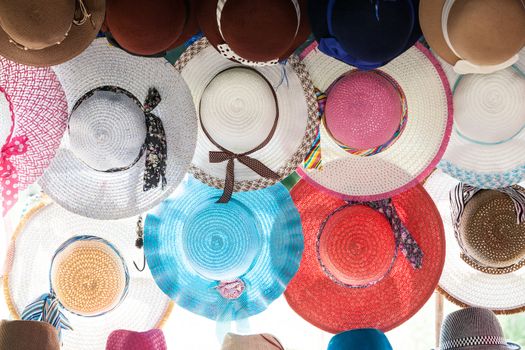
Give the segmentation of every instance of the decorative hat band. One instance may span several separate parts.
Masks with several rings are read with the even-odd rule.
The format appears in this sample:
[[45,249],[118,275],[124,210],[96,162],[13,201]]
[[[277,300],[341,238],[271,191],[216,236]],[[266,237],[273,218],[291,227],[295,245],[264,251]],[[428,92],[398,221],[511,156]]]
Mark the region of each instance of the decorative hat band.
[[[264,62],[258,62],[247,60],[243,58],[237,54],[231,49],[227,43],[221,44],[216,47],[222,55],[228,59],[232,59],[243,64],[251,66],[262,66],[275,65],[279,63],[278,58],[270,61]],[[221,20],[222,12],[227,0],[218,0],[216,13],[218,30],[221,36],[222,40],[226,41],[224,36],[222,32],[221,24]],[[296,11],[297,19],[297,25],[295,34],[296,36],[300,28],[301,18],[301,13],[299,4],[297,0],[290,0],[294,6]]]
[[463,338],[444,341],[440,346],[439,350],[462,349],[460,348],[466,347],[479,346],[502,345],[507,346],[507,343],[504,337],[498,336],[475,336],[473,337],[467,337]]
[[[95,28],[95,24],[92,18],[92,16],[89,12],[83,1],[84,0],[76,0],[76,5],[77,3],[83,17],[79,19],[73,18],[73,19],[68,29],[61,40],[52,45],[60,45],[67,37],[73,25],[79,26],[83,25],[89,18],[93,28]],[[30,50],[39,50],[41,49],[32,48],[21,44],[17,42],[9,36],[9,42],[16,46],[18,48],[25,51]],[[50,46],[42,48],[43,49],[47,48]]]
[[268,343],[274,346],[276,349],[281,350],[285,350],[284,346],[282,345],[278,339],[272,336],[272,337],[269,336],[264,334],[260,334],[260,338],[261,337]]
[[[398,251],[401,250],[406,258],[415,270],[422,268],[424,254],[416,241],[404,225],[399,217],[391,199],[386,199],[378,201],[363,202],[353,201],[346,201],[348,203],[337,208],[328,215],[323,222],[320,227],[316,243],[316,252],[317,258],[325,274],[335,283],[347,288],[366,288],[376,284],[389,275],[394,265],[398,255]],[[390,224],[394,236],[395,244],[395,250],[389,267],[383,275],[376,279],[368,283],[360,285],[356,285],[345,283],[332,274],[328,267],[323,263],[320,248],[321,237],[328,221],[333,215],[344,209],[356,205],[364,205],[369,207],[384,215]]]
[[143,190],[145,192],[157,187],[160,183],[163,190],[167,183],[166,177],[167,159],[167,147],[166,136],[162,120],[152,112],[161,101],[161,96],[157,89],[153,87],[149,88],[144,105],[130,92],[122,88],[114,86],[102,86],[94,89],[83,95],[74,105],[71,115],[84,101],[92,96],[96,91],[107,91],[122,94],[128,97],[143,111],[147,130],[145,140],[140,150],[138,155],[130,165],[123,167],[104,170],[93,169],[98,171],[111,173],[127,170],[134,166],[142,157],[146,152]]
[[[463,183],[458,183],[450,192],[450,197],[452,222],[456,239],[461,250],[461,258],[472,267],[483,272],[493,274],[503,274],[515,271],[525,266],[525,258],[518,262],[509,266],[500,268],[486,265],[476,259],[469,254],[465,248],[460,230],[461,217],[468,202],[473,198],[475,194],[482,190],[473,186]],[[525,222],[525,194],[513,187],[494,189],[494,190],[508,195],[513,202],[517,218],[517,224],[521,224]]]
[[223,70],[213,77],[204,89],[208,88],[212,81],[220,75],[232,69],[245,69],[254,72],[266,82],[272,93],[275,103],[276,114],[272,128],[266,138],[256,147],[248,151],[241,153],[235,153],[227,149],[214,140],[206,128],[203,122],[200,114],[202,103],[202,98],[199,105],[199,120],[202,130],[211,143],[221,150],[219,151],[209,151],[209,159],[210,163],[219,163],[227,161],[225,184],[223,193],[217,203],[227,203],[232,197],[235,179],[234,178],[234,161],[237,160],[261,176],[267,178],[277,180],[281,177],[261,162],[249,156],[251,154],[265,147],[271,140],[276,130],[279,118],[279,109],[277,97],[274,89],[271,83],[259,72],[252,68],[235,66]]
[[19,181],[18,177],[18,173],[14,165],[11,160],[11,157],[22,155],[27,152],[28,147],[27,143],[29,139],[25,136],[17,136],[13,138],[12,136],[14,128],[15,115],[14,114],[13,105],[9,96],[4,89],[0,85],[0,94],[3,94],[9,106],[9,111],[12,124],[9,136],[7,137],[6,142],[0,149],[0,182],[2,185],[2,195],[3,215],[5,216],[9,210],[16,202],[18,198],[18,185]]
[[508,67],[517,62],[519,58],[518,54],[514,55],[506,61],[496,65],[478,65],[466,60],[456,51],[451,42],[448,31],[448,18],[451,10],[456,0],[446,0],[443,6],[442,17],[442,32],[447,45],[452,52],[461,59],[454,65],[455,72],[459,74],[468,74],[472,73],[481,74],[491,73]]
[[[52,271],[57,258],[66,248],[77,242],[85,241],[101,243],[109,248],[119,260],[124,269],[124,274],[125,278],[122,292],[118,301],[111,308],[97,314],[91,315],[83,315],[68,309],[69,312],[85,317],[101,316],[109,312],[118,306],[126,297],[128,290],[130,277],[124,260],[120,253],[112,244],[105,240],[95,236],[84,235],[73,237],[64,242],[56,251],[52,258],[49,274],[50,288],[50,292],[43,294],[30,304],[26,306],[21,315],[22,320],[38,321],[50,323],[57,330],[61,339],[62,330],[73,330],[73,327],[63,312],[65,308],[63,304],[59,299],[53,285],[53,280]],[[82,264],[82,261],[77,261],[78,264]],[[81,266],[84,269],[90,266]],[[92,274],[93,272],[90,268],[89,273]]]

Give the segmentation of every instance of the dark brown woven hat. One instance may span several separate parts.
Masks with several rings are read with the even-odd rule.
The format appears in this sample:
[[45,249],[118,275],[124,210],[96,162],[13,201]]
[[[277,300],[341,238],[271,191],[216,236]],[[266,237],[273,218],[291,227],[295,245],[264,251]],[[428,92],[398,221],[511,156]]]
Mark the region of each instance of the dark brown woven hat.
[[60,350],[60,345],[57,332],[55,328],[51,324],[37,321],[8,321],[2,320],[0,323],[0,350]]
[[76,56],[89,46],[98,33],[104,19],[106,0],[48,0],[44,1],[26,0],[1,0],[0,5],[0,55],[19,63],[36,66],[48,66],[62,63]]
[[115,44],[132,54],[144,56],[157,56],[162,55],[167,51],[181,45],[199,30],[195,14],[195,1],[187,0],[157,0],[153,2],[138,0],[108,0],[107,6],[105,28],[109,32],[105,35],[113,39]]
[[[310,27],[307,12],[307,0],[200,0],[197,7],[197,19],[201,29],[208,40],[215,48],[219,49],[221,45],[227,44],[235,53],[247,61],[256,62],[266,62],[285,59],[293,53],[308,37],[310,33]],[[247,63],[239,59],[240,63]],[[220,21],[217,19],[220,12]]]

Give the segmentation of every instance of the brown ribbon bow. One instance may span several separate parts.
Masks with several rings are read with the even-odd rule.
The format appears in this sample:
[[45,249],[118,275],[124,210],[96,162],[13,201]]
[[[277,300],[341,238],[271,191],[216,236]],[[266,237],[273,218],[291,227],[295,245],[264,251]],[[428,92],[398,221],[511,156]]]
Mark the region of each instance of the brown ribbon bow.
[[[235,180],[234,161],[237,160],[252,170],[259,175],[268,179],[279,180],[281,177],[261,162],[249,156],[251,154],[266,146],[270,141],[274,134],[276,129],[279,117],[279,110],[277,97],[272,85],[262,74],[255,69],[247,67],[234,66],[226,69],[220,72],[212,78],[206,87],[207,88],[211,82],[221,74],[232,69],[246,69],[254,72],[264,79],[270,88],[272,92],[275,102],[276,114],[272,128],[266,138],[256,147],[249,151],[241,153],[235,153],[218,144],[211,136],[205,127],[200,116],[199,117],[202,130],[207,137],[220,151],[209,151],[209,163],[219,163],[227,161],[225,183],[223,193],[217,203],[227,203],[231,199],[234,189]],[[198,109],[200,114],[201,108]],[[202,99],[200,104],[202,105]]]

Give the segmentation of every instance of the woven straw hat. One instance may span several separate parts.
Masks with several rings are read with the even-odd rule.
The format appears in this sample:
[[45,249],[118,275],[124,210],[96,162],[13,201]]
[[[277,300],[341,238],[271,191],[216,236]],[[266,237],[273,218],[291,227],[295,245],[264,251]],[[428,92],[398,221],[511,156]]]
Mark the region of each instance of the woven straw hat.
[[197,130],[195,111],[190,92],[183,79],[164,59],[149,59],[131,56],[116,48],[110,47],[104,39],[98,39],[80,56],[54,69],[66,93],[70,115],[69,129],[54,160],[40,181],[44,191],[59,204],[76,214],[99,219],[115,219],[137,215],[159,203],[173,191],[186,173],[195,149]]
[[[61,335],[64,349],[85,350],[104,349],[110,331],[121,328],[143,331],[161,325],[168,316],[171,309],[171,302],[156,286],[149,272],[139,272],[129,267],[136,249],[133,244],[135,237],[136,218],[114,221],[100,221],[86,218],[69,212],[46,198],[26,214],[15,231],[8,255],[3,281],[5,296],[11,315],[16,319],[40,320],[55,324]],[[48,313],[42,314],[42,307],[47,307]]]
[[433,50],[446,61],[453,66],[457,73],[465,74],[470,73],[491,73],[509,66],[516,62],[518,58],[517,54],[525,45],[525,6],[522,0],[421,0],[419,11],[421,27],[425,38]]
[[166,340],[161,329],[153,329],[145,332],[140,332],[125,330],[115,330],[109,335],[106,346],[106,350],[167,350]]
[[441,327],[440,338],[440,345],[439,350],[516,350],[522,349],[519,345],[512,343],[506,341],[500,324],[495,314],[489,310],[481,308],[468,308],[453,312],[446,316]]
[[331,338],[327,350],[392,350],[392,347],[385,334],[377,329],[369,328],[363,329],[354,329],[340,333]]
[[[450,194],[460,182],[437,169],[425,182],[425,186],[438,208],[444,223],[447,242],[447,257],[438,288],[448,299],[461,306],[472,306],[488,308],[497,313],[513,313],[525,310],[525,269],[522,268],[525,256],[524,224],[517,224],[516,208],[508,194],[493,190],[483,190],[476,193],[463,205],[451,205]],[[455,231],[451,214],[453,207],[463,208],[462,215],[458,215],[459,224]],[[462,198],[458,193],[451,198]],[[523,189],[517,187],[517,191],[523,193]],[[513,194],[515,198],[525,196]],[[469,283],[465,284],[466,279]]]
[[223,56],[236,62],[253,66],[274,65],[288,58],[300,45],[304,43],[310,34],[309,19],[307,13],[307,0],[203,0],[198,2],[197,11],[197,19],[201,29],[211,44]]
[[284,348],[278,339],[274,336],[270,334],[239,335],[231,333],[227,333],[224,338],[221,350],[247,350],[245,349],[254,350],[284,350]]
[[301,216],[305,243],[304,253],[299,270],[286,289],[285,295],[289,305],[304,319],[323,330],[334,333],[357,328],[377,328],[385,332],[401,324],[415,314],[431,296],[438,282],[445,258],[445,240],[442,223],[435,205],[421,185],[390,199],[376,202],[347,202],[318,190],[303,179],[290,192]]
[[[450,65],[443,61],[442,65],[453,88],[454,110],[454,126],[448,147],[438,167],[445,172],[461,181],[479,188],[497,188],[510,186],[519,182],[525,177],[525,157],[522,150],[525,139],[523,115],[525,115],[525,70],[521,70],[518,65],[490,74],[457,75]],[[525,56],[518,61],[523,64],[525,60]]]
[[[318,139],[303,168],[298,169],[299,173],[310,182],[333,194],[347,199],[364,200],[376,200],[390,197],[414,186],[432,171],[444,152],[452,129],[452,98],[446,77],[438,62],[422,45],[418,44],[379,70],[367,72],[361,72],[320,52],[313,42],[301,55],[316,87],[327,94],[326,105]],[[321,159],[321,165],[313,165],[312,158]]]
[[106,0],[49,0],[44,2],[29,0],[5,0],[0,5],[0,55],[16,62],[36,66],[49,66],[59,64],[71,59],[86,49],[95,38],[104,20]]
[[109,42],[131,54],[143,56],[164,56],[168,50],[180,46],[199,30],[195,12],[196,2],[185,0],[158,0],[153,3],[141,0],[113,0],[108,2],[105,21],[106,36]]
[[174,194],[146,217],[144,224],[144,250],[148,264],[158,286],[180,306],[198,314],[217,321],[230,321],[246,318],[264,311],[270,303],[281,295],[298,268],[303,246],[302,234],[299,214],[286,188],[280,184],[256,191],[236,193],[229,203],[216,203],[222,191],[203,184],[189,175]]
[[51,325],[49,323],[36,321],[12,321],[0,320],[0,350],[60,350],[60,345],[56,329]]
[[192,93],[194,102],[200,116],[200,124],[196,149],[190,172],[198,179],[211,186],[219,188],[229,188],[236,192],[259,189],[272,185],[292,173],[302,161],[314,138],[317,124],[317,105],[313,87],[304,65],[295,57],[291,57],[285,66],[280,67],[274,66],[253,68],[240,65],[226,59],[216,52],[204,38],[188,48],[174,65],[188,84]]
[[0,142],[1,146],[0,175],[0,183],[4,214],[18,201],[18,192],[34,182],[40,177],[51,161],[54,156],[67,125],[67,104],[64,92],[56,76],[50,68],[36,68],[19,64],[0,57]]

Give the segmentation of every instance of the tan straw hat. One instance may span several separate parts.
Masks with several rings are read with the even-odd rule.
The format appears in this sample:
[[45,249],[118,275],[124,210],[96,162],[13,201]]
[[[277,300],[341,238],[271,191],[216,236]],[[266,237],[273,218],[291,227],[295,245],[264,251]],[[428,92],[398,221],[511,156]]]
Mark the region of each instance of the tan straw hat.
[[221,350],[284,350],[284,347],[276,337],[270,334],[239,335],[231,333],[227,333],[224,338]]
[[0,350],[60,350],[60,345],[56,329],[51,325],[49,323],[36,321],[10,321],[2,320],[0,323]]
[[38,66],[47,66],[59,64],[76,56],[86,49],[95,38],[104,20],[106,0],[48,0],[44,1],[24,0],[5,0],[0,2],[0,55],[19,63]]
[[517,62],[519,52],[525,44],[525,3],[521,0],[421,0],[419,14],[421,27],[424,35],[432,50],[455,68],[456,72],[461,74],[472,73],[490,73],[507,67]]

